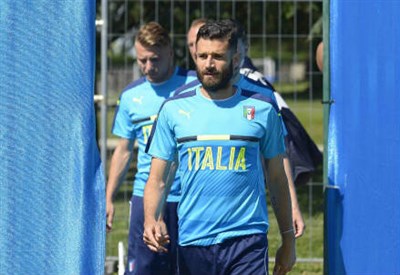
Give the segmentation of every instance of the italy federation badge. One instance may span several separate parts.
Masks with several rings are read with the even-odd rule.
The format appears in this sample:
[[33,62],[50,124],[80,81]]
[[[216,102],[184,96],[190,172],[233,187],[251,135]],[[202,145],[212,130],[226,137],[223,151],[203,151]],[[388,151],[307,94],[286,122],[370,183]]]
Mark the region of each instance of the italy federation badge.
[[248,120],[253,120],[255,116],[255,107],[253,106],[243,106],[243,114],[244,118],[246,118]]

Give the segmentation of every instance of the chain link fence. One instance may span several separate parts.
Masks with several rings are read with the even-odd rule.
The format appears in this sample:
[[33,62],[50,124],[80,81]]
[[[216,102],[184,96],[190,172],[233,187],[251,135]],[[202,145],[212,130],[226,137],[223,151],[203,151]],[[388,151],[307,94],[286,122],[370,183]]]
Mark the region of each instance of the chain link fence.
[[[259,0],[244,1],[212,0],[163,1],[159,0],[103,0],[97,6],[103,17],[98,19],[106,26],[106,31],[97,37],[98,48],[106,46],[106,51],[99,51],[97,68],[102,70],[97,79],[97,93],[104,95],[98,103],[98,116],[99,142],[106,173],[108,172],[108,165],[116,140],[111,134],[111,129],[115,105],[121,91],[130,82],[141,76],[136,64],[133,41],[137,31],[142,23],[156,21],[169,30],[174,45],[176,64],[183,67],[194,69],[186,43],[186,34],[192,20],[199,18],[221,19],[226,18],[236,18],[246,27],[250,46],[249,55],[257,67],[274,85],[299,119],[315,142],[322,148],[323,141],[322,96],[322,74],[318,71],[315,61],[315,51],[318,44],[322,39],[322,0],[297,1]],[[297,187],[299,201],[307,227],[306,232],[298,241],[298,257],[300,262],[319,263],[322,267],[323,247],[323,199],[322,168],[319,169],[308,184]],[[129,201],[132,190],[132,182],[136,167],[134,160],[125,182],[120,189],[116,199],[117,210],[113,232],[107,236],[107,246],[106,253],[110,270],[115,270],[116,261],[118,254],[118,242],[123,242],[126,253],[129,216]]]

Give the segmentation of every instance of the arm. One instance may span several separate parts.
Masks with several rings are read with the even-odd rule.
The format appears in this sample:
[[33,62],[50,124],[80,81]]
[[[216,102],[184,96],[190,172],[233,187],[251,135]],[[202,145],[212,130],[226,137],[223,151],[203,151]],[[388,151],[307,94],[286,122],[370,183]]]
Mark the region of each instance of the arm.
[[113,201],[115,195],[120,185],[123,181],[128,170],[131,159],[133,154],[134,140],[132,140],[121,138],[118,143],[115,149],[111,160],[108,180],[106,190],[106,205],[107,227],[107,232],[111,231],[112,227],[113,219],[115,213]]
[[266,174],[269,175],[268,186],[270,198],[275,215],[276,216],[282,239],[282,244],[277,251],[275,261],[274,274],[285,274],[290,271],[294,264],[296,259],[295,246],[295,239],[292,220],[292,211],[290,197],[290,193],[283,163],[283,155],[279,155],[266,161],[266,167],[267,171]]
[[292,174],[292,170],[291,167],[290,162],[287,156],[286,155],[283,159],[284,167],[286,175],[288,180],[290,196],[292,205],[292,212],[293,226],[296,239],[297,238],[302,236],[304,232],[305,228],[305,225],[297,199],[296,191]]
[[165,160],[152,157],[150,174],[144,190],[144,230],[143,239],[149,248],[151,250],[155,252],[166,252],[165,244],[169,243],[169,236],[164,222],[162,218],[162,211],[171,186],[166,186],[166,182],[173,183],[165,178],[168,176],[169,163]]

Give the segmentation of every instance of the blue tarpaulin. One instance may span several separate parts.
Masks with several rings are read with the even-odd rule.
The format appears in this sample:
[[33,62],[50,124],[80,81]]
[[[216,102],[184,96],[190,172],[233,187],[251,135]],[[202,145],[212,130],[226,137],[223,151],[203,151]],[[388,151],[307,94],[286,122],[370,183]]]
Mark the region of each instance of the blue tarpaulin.
[[400,274],[400,98],[400,2],[395,0],[375,1],[350,0],[330,1],[330,35],[329,46],[330,96],[334,102],[331,106],[329,118],[328,149],[328,179],[326,216],[327,274],[378,274]]
[[105,239],[104,177],[95,137],[95,115],[93,102],[95,62],[95,1],[52,1],[46,0],[24,1],[7,1],[0,1],[0,163],[0,274],[61,275],[96,275],[104,273]]

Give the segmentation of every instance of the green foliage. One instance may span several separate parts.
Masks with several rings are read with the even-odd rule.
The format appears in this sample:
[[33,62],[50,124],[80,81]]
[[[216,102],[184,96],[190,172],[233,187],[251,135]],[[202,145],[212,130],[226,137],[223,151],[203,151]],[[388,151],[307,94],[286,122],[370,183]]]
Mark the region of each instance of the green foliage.
[[[282,54],[292,55],[293,51],[294,40],[284,38],[288,35],[296,36],[306,41],[311,38],[310,34],[321,37],[322,33],[322,2],[301,2],[263,1],[201,1],[197,0],[185,1],[177,1],[147,0],[142,7],[142,1],[110,1],[108,7],[108,42],[111,46],[115,40],[132,36],[142,23],[156,21],[170,30],[174,40],[184,39],[192,20],[202,17],[213,19],[236,18],[243,24],[251,41],[251,57],[270,56],[274,58],[278,58],[276,50],[278,43]],[[300,60],[309,60],[309,49],[303,47],[296,50]],[[177,43],[173,42],[179,57],[186,53],[185,43]],[[101,18],[100,11],[101,1],[97,1],[97,18]],[[112,53],[108,56],[117,62],[121,57]],[[97,35],[97,46],[99,49],[100,33]],[[261,39],[254,39],[258,37],[264,37]],[[127,47],[126,51],[131,50]],[[180,58],[176,60],[183,61]]]
[[313,140],[320,148],[322,151],[323,139],[323,106],[320,100],[314,100],[294,99],[293,94],[289,95],[285,94],[283,96],[286,102],[308,133]]

